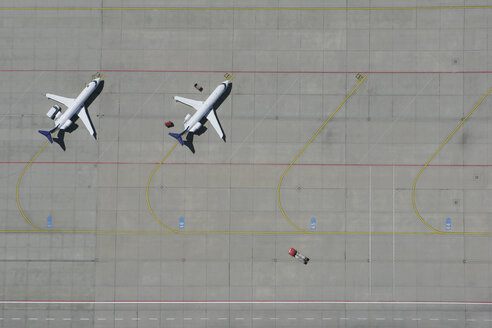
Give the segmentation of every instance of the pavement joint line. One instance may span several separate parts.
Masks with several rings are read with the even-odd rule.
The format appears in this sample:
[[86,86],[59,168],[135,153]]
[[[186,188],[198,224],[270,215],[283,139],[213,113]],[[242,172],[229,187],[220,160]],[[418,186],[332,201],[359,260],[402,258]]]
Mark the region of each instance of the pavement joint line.
[[417,183],[422,173],[425,169],[430,163],[439,153],[461,127],[473,113],[487,97],[492,90],[491,87],[485,94],[461,121],[458,125],[450,134],[446,139],[440,146],[433,154],[425,164],[419,171],[413,183],[411,197],[412,195],[412,202],[414,211],[421,222],[431,230],[437,234],[450,235],[492,235],[492,232],[468,232],[464,231],[460,232],[454,232],[442,231],[435,228],[428,223],[420,214],[417,207],[415,197],[415,192]]
[[469,6],[390,6],[368,7],[120,7],[51,7],[47,6],[43,7],[0,7],[0,10],[5,11],[25,10],[40,11],[56,10],[63,11],[394,11],[392,10],[401,11],[442,10],[469,10],[492,9],[491,5],[471,5]]

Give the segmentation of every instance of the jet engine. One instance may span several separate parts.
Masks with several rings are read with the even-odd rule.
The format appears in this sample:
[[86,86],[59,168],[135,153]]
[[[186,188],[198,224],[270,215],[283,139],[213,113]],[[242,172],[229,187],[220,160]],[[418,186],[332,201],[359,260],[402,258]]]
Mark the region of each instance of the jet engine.
[[60,106],[56,105],[54,105],[47,113],[46,115],[51,119],[57,118],[58,117],[61,110]]
[[185,117],[184,122],[185,123],[191,118],[191,114],[187,114]]
[[69,127],[72,123],[72,121],[71,120],[67,120],[60,128],[60,130],[63,130]]
[[193,132],[191,133],[195,132],[201,128],[202,124],[199,122],[197,122],[190,130],[190,132]]

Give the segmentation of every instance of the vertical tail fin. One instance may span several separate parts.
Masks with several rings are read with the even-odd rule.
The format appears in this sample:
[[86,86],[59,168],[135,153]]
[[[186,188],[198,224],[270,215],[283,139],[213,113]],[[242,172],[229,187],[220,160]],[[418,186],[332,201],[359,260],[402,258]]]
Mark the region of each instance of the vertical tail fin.
[[177,139],[177,140],[181,145],[182,147],[184,144],[182,137],[182,134],[176,133],[169,133],[169,135],[176,139]]
[[53,143],[53,139],[51,133],[51,131],[39,130],[38,131],[38,132],[46,137],[50,142],[51,143]]

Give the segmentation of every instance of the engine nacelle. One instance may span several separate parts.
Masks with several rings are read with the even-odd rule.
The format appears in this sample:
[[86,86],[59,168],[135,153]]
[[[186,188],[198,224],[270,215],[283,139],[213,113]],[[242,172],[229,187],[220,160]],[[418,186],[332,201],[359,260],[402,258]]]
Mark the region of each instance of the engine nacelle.
[[190,133],[191,131],[192,133],[197,131],[198,130],[202,127],[202,124],[199,122],[198,122],[190,129]]
[[59,116],[57,116],[61,111],[61,110],[60,106],[56,105],[54,105],[46,114],[50,119],[54,119],[56,115],[57,118]]
[[58,111],[55,116],[55,120],[56,120],[62,115],[61,111]]
[[71,120],[67,120],[60,128],[60,130],[63,130],[69,127],[72,123],[72,121]]
[[191,118],[191,114],[187,114],[185,117],[184,122],[185,123]]

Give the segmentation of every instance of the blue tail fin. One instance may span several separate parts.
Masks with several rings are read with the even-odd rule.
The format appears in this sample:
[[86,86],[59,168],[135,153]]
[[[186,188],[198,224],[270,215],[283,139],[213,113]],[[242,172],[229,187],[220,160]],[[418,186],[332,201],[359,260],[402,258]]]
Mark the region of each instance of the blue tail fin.
[[176,139],[177,139],[177,140],[183,147],[184,143],[182,138],[182,134],[176,133],[169,133],[169,135]]
[[51,143],[53,143],[53,139],[51,133],[51,131],[39,130],[38,131],[38,132],[45,136],[50,142]]

